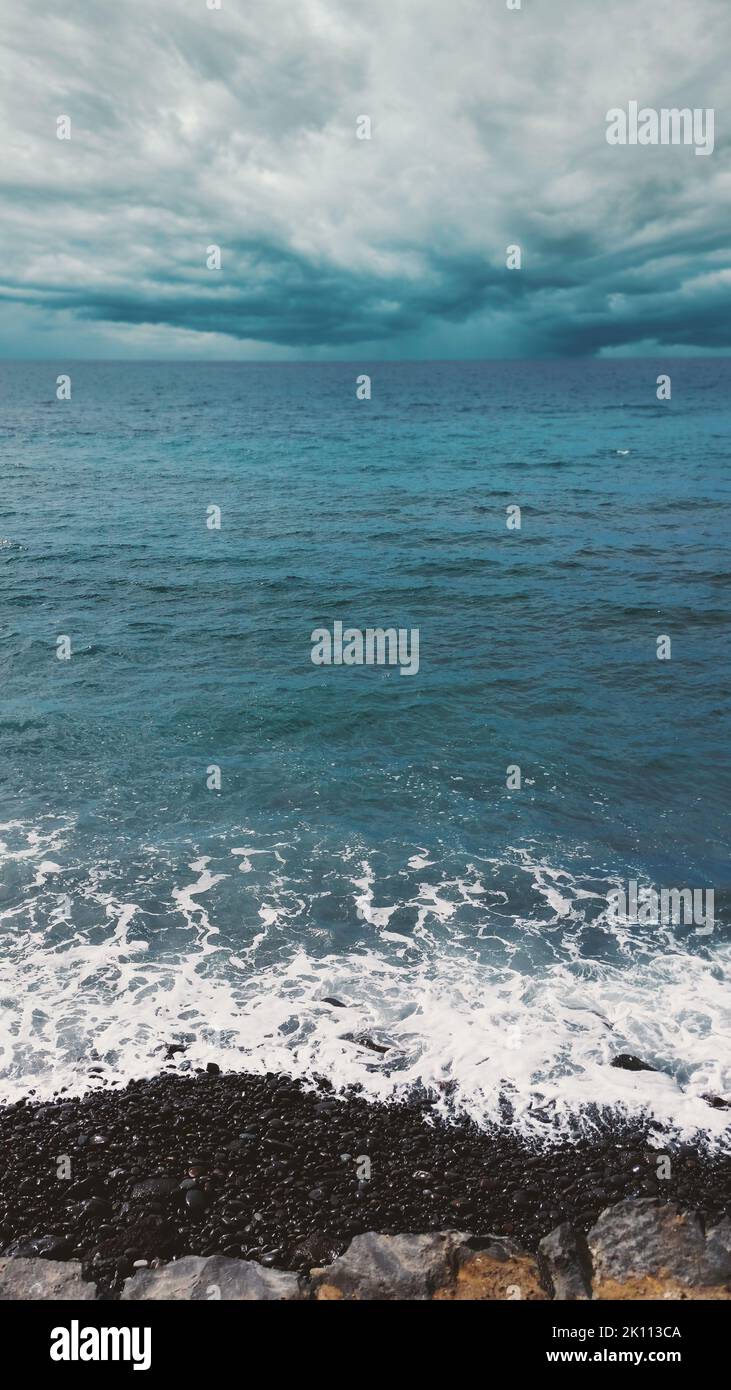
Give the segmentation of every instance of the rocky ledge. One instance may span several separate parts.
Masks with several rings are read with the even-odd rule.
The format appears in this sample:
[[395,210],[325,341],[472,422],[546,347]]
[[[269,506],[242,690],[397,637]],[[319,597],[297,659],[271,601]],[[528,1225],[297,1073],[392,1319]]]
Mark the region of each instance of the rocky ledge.
[[[121,1301],[211,1301],[342,1301],[659,1300],[731,1300],[731,1223],[727,1218],[707,1230],[700,1215],[681,1213],[676,1206],[651,1199],[629,1199],[605,1209],[586,1237],[564,1223],[543,1239],[535,1256],[504,1239],[449,1232],[389,1236],[370,1232],[354,1237],[345,1252],[331,1263],[299,1274],[225,1256],[189,1256],[137,1272],[124,1282]],[[0,1300],[91,1300],[98,1296],[96,1286],[84,1278],[81,1263],[18,1257],[0,1260]]]

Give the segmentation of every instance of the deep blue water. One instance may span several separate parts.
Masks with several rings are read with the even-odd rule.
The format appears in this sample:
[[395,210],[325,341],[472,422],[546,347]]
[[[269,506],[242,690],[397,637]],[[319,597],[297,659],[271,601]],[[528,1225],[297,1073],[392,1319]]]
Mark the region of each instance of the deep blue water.
[[[176,1034],[192,1042],[189,1058],[321,1070],[383,1090],[399,1079],[451,1077],[485,1113],[506,1078],[526,1093],[550,1084],[579,1104],[598,1088],[610,1050],[644,1050],[675,1078],[676,1098],[731,1086],[722,985],[728,963],[729,445],[731,361],[282,365],[17,363],[0,366],[1,479],[0,952],[6,1091],[86,1076],[93,1053],[114,1077],[158,1064],[160,1044]],[[605,916],[608,885],[631,878],[659,886],[715,887],[716,928],[617,931]],[[340,619],[345,625],[419,628],[420,672],[409,679],[392,667],[318,668],[310,661],[310,632]],[[342,1036],[365,1025],[391,1047],[385,1062]],[[71,373],[72,401],[55,400],[56,376]],[[655,399],[659,372],[672,374],[672,401]],[[372,400],[355,399],[359,373],[372,374]],[[658,635],[672,637],[672,661],[656,660]],[[335,1012],[320,1000],[338,991],[353,1008]],[[522,507],[522,530],[507,530],[506,507]],[[221,766],[221,792],[206,789],[206,769]],[[221,531],[206,528],[208,505],[222,507]],[[58,635],[71,637],[71,661],[56,659]],[[509,792],[506,769],[521,767],[523,788]]]

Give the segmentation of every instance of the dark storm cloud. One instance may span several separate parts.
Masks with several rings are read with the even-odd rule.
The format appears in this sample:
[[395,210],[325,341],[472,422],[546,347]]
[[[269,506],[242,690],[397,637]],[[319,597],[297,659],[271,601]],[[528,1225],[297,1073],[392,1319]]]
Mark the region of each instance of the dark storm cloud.
[[[5,354],[41,354],[47,342],[76,355],[215,351],[220,355],[357,355],[359,350],[417,356],[591,354],[653,343],[679,349],[731,350],[728,137],[724,55],[731,50],[731,9],[725,0],[669,0],[661,7],[564,0],[558,25],[554,0],[527,0],[521,11],[508,11],[502,0],[429,0],[397,7],[384,0],[359,8],[340,0],[251,0],[210,12],[202,0],[128,0],[123,7],[6,0],[2,115],[5,134],[0,289],[6,326],[0,345]],[[690,148],[611,148],[605,141],[606,111],[635,98],[645,104],[714,107],[717,148],[702,160]],[[372,140],[356,140],[356,119],[365,113],[373,120]],[[221,246],[222,271],[206,270],[206,247]],[[506,248],[521,245],[523,269],[506,269]],[[56,118],[71,116],[72,140],[56,140]]]

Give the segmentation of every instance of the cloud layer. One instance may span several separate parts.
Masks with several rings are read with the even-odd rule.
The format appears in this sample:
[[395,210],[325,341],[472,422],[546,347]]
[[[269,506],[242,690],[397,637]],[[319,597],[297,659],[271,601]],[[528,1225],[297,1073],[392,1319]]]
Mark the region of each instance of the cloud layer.
[[[129,0],[111,7],[92,0],[4,0],[1,111],[3,133],[0,351],[3,355],[327,357],[537,356],[656,351],[731,352],[731,178],[726,97],[731,25],[729,1],[527,0],[514,12],[501,0],[391,0],[222,0],[222,10],[208,10],[205,0]],[[612,147],[605,142],[606,112],[632,100],[651,106],[715,108],[716,150],[700,160],[689,147]],[[506,270],[506,247],[521,245],[523,269]],[[221,246],[222,270],[206,269],[206,247]],[[356,121],[364,114],[372,121],[372,139],[356,139]],[[58,116],[70,116],[72,139],[56,139]]]

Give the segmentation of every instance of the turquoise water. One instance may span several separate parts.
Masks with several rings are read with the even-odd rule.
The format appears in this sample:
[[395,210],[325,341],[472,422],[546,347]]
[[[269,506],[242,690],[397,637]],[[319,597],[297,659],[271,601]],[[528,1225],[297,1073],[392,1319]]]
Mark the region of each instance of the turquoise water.
[[[447,1080],[477,1116],[493,1114],[501,1088],[511,1087],[528,1126],[543,1104],[572,1107],[604,1096],[693,1124],[705,1121],[704,1090],[731,1092],[726,977],[728,962],[729,427],[731,363],[699,361],[269,365],[17,363],[0,368],[1,503],[0,930],[4,1095],[86,1083],[91,1063],[109,1080],[158,1067],[162,1044],[180,1036],[189,1046],[183,1066],[214,1056],[226,1064],[323,1072],[381,1095],[417,1080]],[[313,628],[344,625],[419,628],[420,671],[407,679],[394,667],[317,667],[309,660]],[[606,914],[609,889],[633,877],[645,885],[715,888],[716,926],[618,927]],[[607,1072],[608,1057],[626,1049],[650,1057],[668,1076]],[[72,400],[55,400],[56,375],[71,372]],[[672,401],[655,399],[659,372],[672,373]],[[365,1031],[390,1050],[379,1055],[349,1039]],[[372,400],[356,400],[356,376],[372,375]],[[657,661],[656,637],[672,637],[672,661]],[[522,507],[522,530],[507,530],[506,507]],[[508,766],[521,766],[522,788],[507,789]],[[221,530],[207,529],[208,506],[221,507]],[[55,655],[60,634],[71,638],[71,660]],[[220,767],[221,791],[207,788],[211,766]]]

